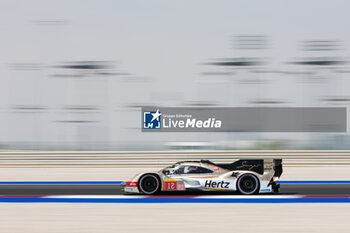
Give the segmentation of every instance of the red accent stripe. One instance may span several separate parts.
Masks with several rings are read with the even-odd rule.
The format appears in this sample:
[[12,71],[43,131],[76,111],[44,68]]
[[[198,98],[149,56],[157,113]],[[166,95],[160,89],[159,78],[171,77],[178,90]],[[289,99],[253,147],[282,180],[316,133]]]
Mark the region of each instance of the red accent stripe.
[[127,182],[126,185],[126,187],[137,187],[138,185],[138,183],[136,182]]
[[303,196],[302,198],[350,198],[350,195],[305,195],[307,196]]
[[183,199],[189,198],[193,198],[199,196],[197,195],[179,195],[181,196],[175,195],[169,195],[167,196],[148,196],[145,198],[166,198],[170,199],[175,198],[185,198]]

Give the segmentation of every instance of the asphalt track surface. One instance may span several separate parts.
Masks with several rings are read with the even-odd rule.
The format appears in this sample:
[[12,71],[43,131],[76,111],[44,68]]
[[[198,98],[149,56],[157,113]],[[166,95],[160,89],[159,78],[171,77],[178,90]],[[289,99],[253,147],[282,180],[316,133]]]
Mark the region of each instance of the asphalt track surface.
[[[0,187],[0,195],[119,195],[123,194],[120,184],[2,184]],[[350,183],[344,183],[342,184],[336,183],[302,184],[294,184],[282,183],[278,195],[350,195]],[[228,192],[164,192],[160,195],[199,195],[203,194],[208,195],[231,195],[236,193]]]

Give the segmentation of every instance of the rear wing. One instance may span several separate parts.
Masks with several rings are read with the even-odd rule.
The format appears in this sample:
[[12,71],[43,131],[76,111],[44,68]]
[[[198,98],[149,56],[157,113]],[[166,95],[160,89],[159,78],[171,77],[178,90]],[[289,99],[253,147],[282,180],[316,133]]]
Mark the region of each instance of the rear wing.
[[275,172],[274,175],[274,177],[280,177],[282,174],[283,170],[282,163],[282,159],[274,159],[273,162],[273,168]]

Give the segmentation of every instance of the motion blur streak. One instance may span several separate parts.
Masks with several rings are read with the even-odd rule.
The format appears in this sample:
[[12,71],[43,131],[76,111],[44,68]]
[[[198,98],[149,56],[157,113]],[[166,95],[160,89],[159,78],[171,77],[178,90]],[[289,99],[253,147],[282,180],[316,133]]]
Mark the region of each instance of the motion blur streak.
[[[200,133],[150,134],[141,133],[139,115],[141,106],[190,107],[350,107],[350,88],[348,76],[350,68],[348,47],[350,43],[347,27],[349,2],[344,0],[328,1],[290,1],[286,3],[274,0],[268,3],[256,0],[250,3],[243,0],[217,2],[204,0],[135,2],[131,1],[73,1],[63,0],[50,3],[41,0],[21,1],[11,1],[5,0],[0,9],[0,29],[2,36],[0,46],[0,149],[73,150],[154,150],[210,149],[215,150],[256,149],[350,149],[350,138],[348,133],[285,133],[281,134],[268,132],[204,134]],[[303,129],[324,130],[328,127],[316,122]],[[316,9],[319,14],[311,14]]]

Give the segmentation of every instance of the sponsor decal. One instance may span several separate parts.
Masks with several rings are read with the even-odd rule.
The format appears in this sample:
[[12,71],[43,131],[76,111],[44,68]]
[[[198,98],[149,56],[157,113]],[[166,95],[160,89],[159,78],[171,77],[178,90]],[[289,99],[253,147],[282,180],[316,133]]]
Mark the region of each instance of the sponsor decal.
[[206,180],[205,183],[204,187],[207,188],[223,188],[228,189],[229,187],[230,182],[220,181],[218,182],[210,180]]
[[133,188],[127,187],[126,186],[125,191],[133,191]]
[[268,188],[266,189],[261,189],[260,192],[270,192],[272,190]]
[[254,169],[255,168],[261,167],[263,165],[259,164],[248,164],[248,161],[243,161],[242,164],[243,165],[237,166],[237,169],[245,169],[243,168],[250,170]]
[[219,171],[219,167],[215,166],[214,165],[214,169],[213,167],[214,171]]

